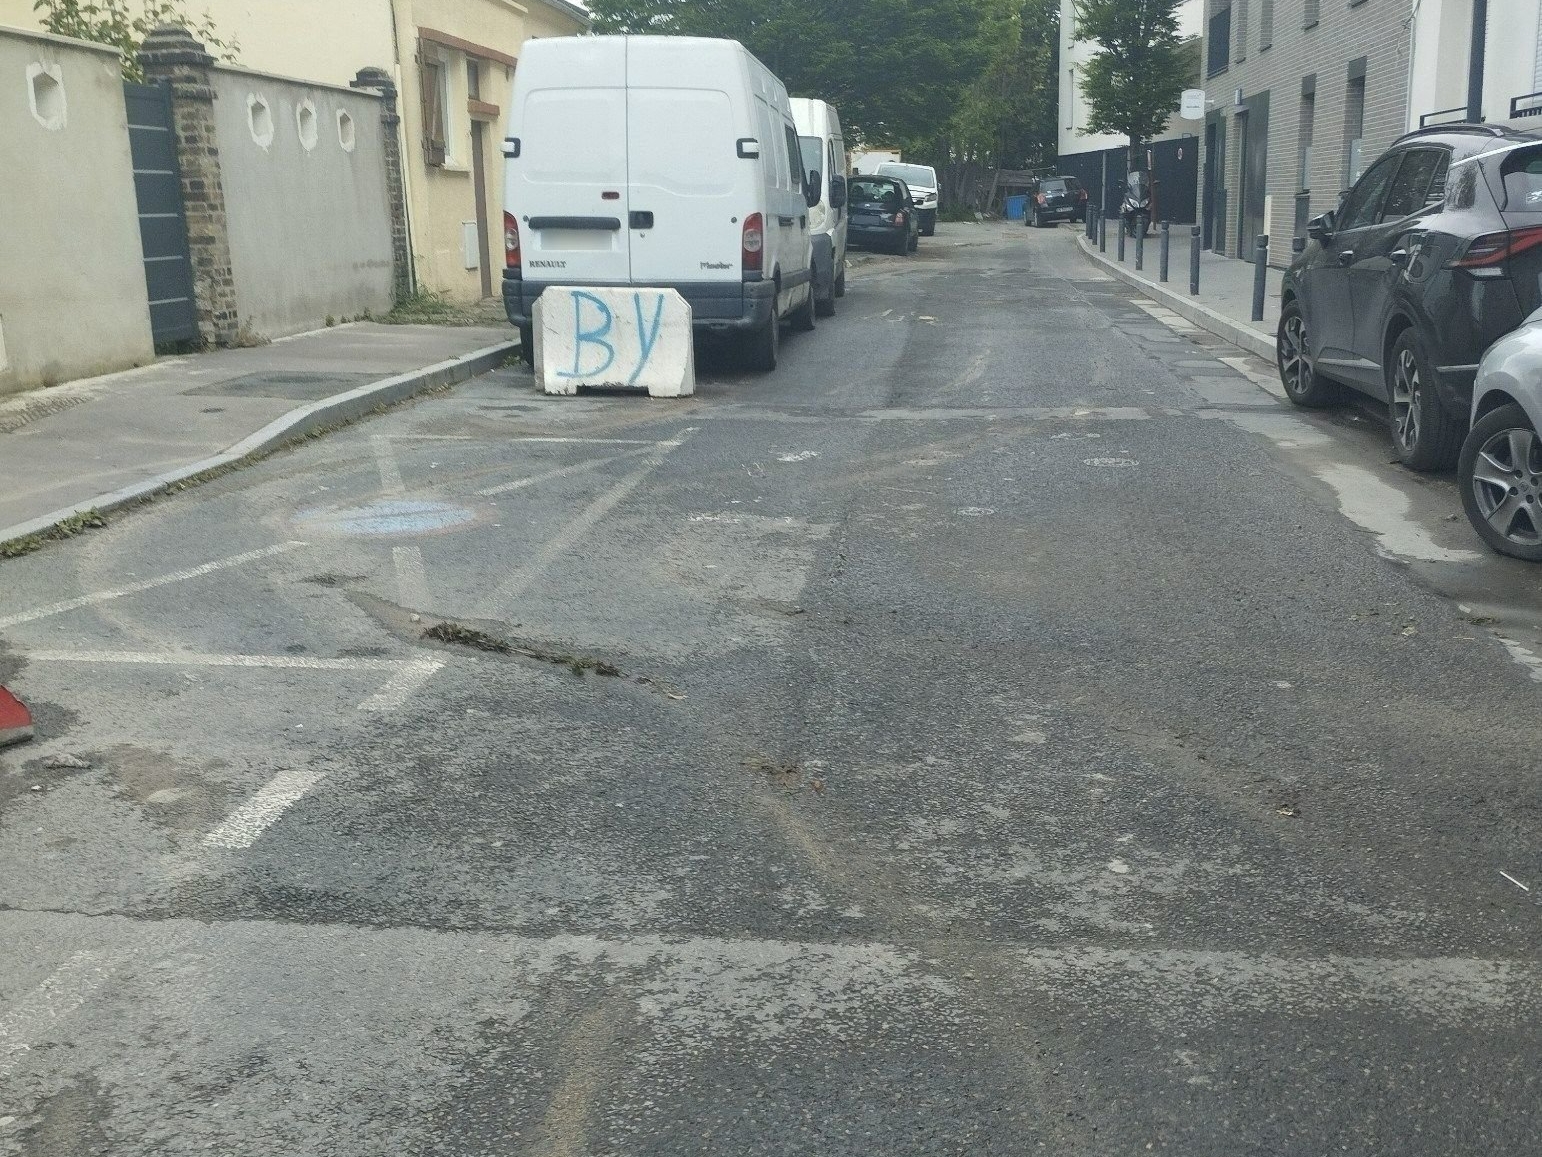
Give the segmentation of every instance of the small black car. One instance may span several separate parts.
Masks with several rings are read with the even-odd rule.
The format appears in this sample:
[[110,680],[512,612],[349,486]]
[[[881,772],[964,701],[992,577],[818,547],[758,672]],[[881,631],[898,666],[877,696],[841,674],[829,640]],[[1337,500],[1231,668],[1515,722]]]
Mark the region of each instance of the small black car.
[[920,223],[908,185],[895,178],[872,175],[858,175],[850,178],[847,187],[848,243],[863,245],[901,255],[917,249]]
[[1453,466],[1468,422],[1474,373],[1486,349],[1542,304],[1542,135],[1485,123],[1433,126],[1403,136],[1343,194],[1339,207],[1309,222],[1309,243],[1284,276],[1276,357],[1286,393],[1299,406],[1331,404],[1341,382],[1389,404],[1395,453],[1404,464],[1419,471]]
[[1060,220],[1085,221],[1088,195],[1075,176],[1056,176],[1040,179],[1030,188],[1024,222],[1034,227],[1042,227]]

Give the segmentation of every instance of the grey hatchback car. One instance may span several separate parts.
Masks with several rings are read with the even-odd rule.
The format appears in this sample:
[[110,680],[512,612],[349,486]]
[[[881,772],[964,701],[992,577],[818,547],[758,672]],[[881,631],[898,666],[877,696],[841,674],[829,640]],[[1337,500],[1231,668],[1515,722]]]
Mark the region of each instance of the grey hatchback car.
[[1344,195],[1339,208],[1309,222],[1309,243],[1284,276],[1277,350],[1280,374],[1289,399],[1302,407],[1331,404],[1344,384],[1388,404],[1396,457],[1415,470],[1437,470],[1454,465],[1467,426],[1473,379],[1484,350],[1542,304],[1542,135],[1494,125],[1442,125],[1402,136]]
[[1458,463],[1458,481],[1465,511],[1476,532],[1491,548],[1503,554],[1533,562],[1542,561],[1542,401],[1542,310],[1536,312],[1518,329],[1492,345],[1480,364],[1474,389],[1471,429],[1463,444]]

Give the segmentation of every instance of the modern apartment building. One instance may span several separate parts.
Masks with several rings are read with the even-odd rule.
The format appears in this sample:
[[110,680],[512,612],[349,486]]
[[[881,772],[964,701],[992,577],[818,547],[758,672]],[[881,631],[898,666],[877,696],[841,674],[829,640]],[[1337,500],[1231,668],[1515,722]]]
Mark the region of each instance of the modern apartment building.
[[1291,260],[1290,238],[1303,234],[1308,219],[1336,206],[1340,195],[1397,136],[1422,124],[1476,119],[1494,121],[1542,117],[1542,3],[1537,0],[1488,0],[1486,25],[1478,31],[1484,64],[1476,110],[1467,107],[1473,43],[1473,0],[1205,0],[1205,81],[1207,100],[1202,156],[1200,217],[1207,247],[1250,260],[1256,235],[1270,235],[1270,262],[1281,266]]

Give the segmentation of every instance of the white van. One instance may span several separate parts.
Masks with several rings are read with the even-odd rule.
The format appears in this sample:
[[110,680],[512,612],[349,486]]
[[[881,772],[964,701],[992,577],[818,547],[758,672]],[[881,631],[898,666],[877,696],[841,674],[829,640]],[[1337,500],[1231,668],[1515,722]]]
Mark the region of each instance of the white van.
[[922,236],[934,236],[939,202],[939,183],[935,170],[930,166],[898,162],[883,162],[876,167],[876,174],[895,178],[904,181],[910,188],[916,207]]
[[781,319],[804,331],[814,328],[809,211],[814,191],[808,190],[789,100],[784,85],[740,44],[731,40],[653,36],[588,36],[532,39],[523,45],[513,87],[505,154],[505,308],[528,351],[533,303],[547,285],[673,287],[691,304],[696,330],[735,335],[752,367],[769,370],[776,366]]
[[802,164],[809,186],[818,192],[820,200],[810,207],[809,217],[813,248],[813,277],[815,308],[818,316],[834,316],[835,299],[844,295],[847,234],[846,190],[847,158],[841,125],[836,109],[822,99],[792,98],[791,105],[802,149]]

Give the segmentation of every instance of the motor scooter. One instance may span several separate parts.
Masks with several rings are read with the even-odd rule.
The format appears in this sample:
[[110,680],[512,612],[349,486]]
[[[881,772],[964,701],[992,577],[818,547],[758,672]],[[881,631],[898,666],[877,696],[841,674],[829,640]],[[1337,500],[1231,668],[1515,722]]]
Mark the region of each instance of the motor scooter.
[[1129,173],[1121,206],[1122,225],[1130,237],[1135,237],[1138,232],[1143,235],[1148,232],[1152,213],[1152,193],[1149,173],[1143,169]]

